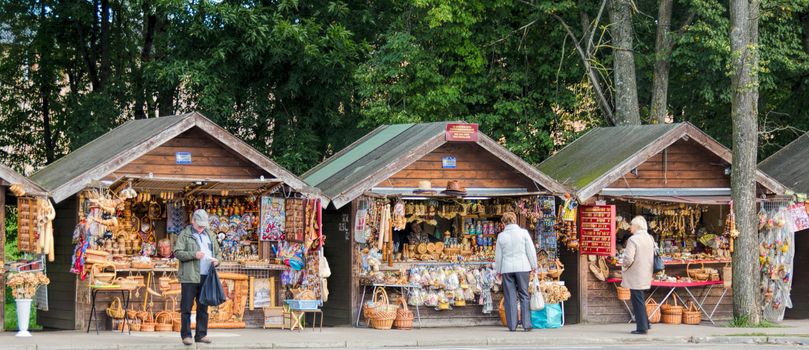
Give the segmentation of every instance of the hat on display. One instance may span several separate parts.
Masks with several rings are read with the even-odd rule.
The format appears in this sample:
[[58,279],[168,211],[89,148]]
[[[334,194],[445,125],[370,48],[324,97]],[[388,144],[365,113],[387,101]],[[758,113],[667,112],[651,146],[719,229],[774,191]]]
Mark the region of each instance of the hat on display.
[[455,180],[450,180],[447,184],[446,190],[442,191],[442,194],[444,194],[452,196],[463,196],[467,194],[465,188],[461,187],[459,181]]
[[427,180],[420,180],[418,189],[414,190],[413,193],[416,194],[434,194],[437,192],[432,188],[431,181]]

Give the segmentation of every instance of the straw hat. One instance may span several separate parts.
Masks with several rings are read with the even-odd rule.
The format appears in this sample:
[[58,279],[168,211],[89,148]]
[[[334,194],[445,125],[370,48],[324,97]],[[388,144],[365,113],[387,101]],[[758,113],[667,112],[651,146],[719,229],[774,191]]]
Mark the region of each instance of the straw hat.
[[431,181],[427,180],[420,180],[419,183],[418,189],[414,190],[413,193],[416,194],[434,194],[437,192],[432,188]]

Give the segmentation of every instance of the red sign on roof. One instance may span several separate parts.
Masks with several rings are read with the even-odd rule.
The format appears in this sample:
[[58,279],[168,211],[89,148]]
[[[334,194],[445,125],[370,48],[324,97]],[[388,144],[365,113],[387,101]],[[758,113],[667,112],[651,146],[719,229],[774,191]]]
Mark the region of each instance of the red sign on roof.
[[446,141],[476,142],[478,141],[478,124],[466,123],[452,123],[446,125]]

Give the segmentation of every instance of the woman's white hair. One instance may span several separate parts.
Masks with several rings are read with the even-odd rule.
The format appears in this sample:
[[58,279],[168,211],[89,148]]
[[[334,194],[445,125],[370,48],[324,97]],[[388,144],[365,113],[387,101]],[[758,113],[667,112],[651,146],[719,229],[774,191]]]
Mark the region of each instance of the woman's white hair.
[[631,224],[632,225],[636,226],[639,230],[648,231],[648,227],[646,219],[642,216],[637,216],[632,219]]

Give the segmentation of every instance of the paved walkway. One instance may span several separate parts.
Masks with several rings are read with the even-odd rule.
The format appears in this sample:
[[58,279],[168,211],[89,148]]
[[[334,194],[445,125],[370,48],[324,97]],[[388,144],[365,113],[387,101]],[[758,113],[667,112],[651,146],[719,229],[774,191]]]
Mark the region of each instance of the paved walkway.
[[559,329],[511,333],[499,327],[436,328],[407,331],[396,330],[384,331],[344,327],[324,328],[322,333],[311,329],[301,331],[248,329],[244,330],[212,330],[209,335],[215,344],[186,347],[182,345],[177,333],[133,333],[129,335],[107,331],[100,334],[72,331],[36,332],[32,338],[16,338],[12,332],[0,333],[0,349],[17,350],[72,350],[76,349],[111,350],[225,349],[253,349],[340,348],[361,349],[391,347],[491,346],[496,347],[527,345],[539,346],[633,344],[685,344],[689,343],[718,344],[786,344],[809,345],[809,321],[786,321],[782,327],[746,329],[709,326],[664,325],[660,324],[654,325],[649,335],[637,336],[629,334],[633,324],[587,325],[569,325]]

